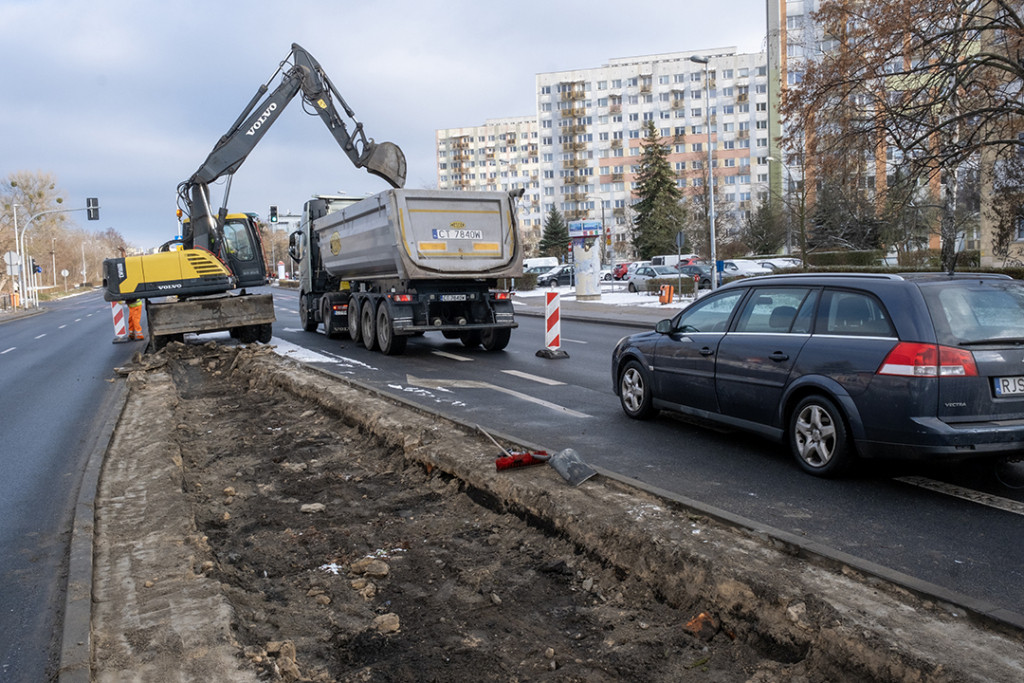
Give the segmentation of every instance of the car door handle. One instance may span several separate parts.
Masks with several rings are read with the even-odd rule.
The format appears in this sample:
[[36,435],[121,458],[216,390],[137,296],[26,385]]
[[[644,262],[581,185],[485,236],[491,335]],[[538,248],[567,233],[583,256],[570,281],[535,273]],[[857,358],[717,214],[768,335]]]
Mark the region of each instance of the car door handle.
[[710,356],[714,354],[714,350],[712,348],[705,346],[700,349],[699,353],[704,356]]
[[780,351],[776,351],[769,355],[770,360],[777,362],[782,362],[788,360],[789,358],[788,354]]

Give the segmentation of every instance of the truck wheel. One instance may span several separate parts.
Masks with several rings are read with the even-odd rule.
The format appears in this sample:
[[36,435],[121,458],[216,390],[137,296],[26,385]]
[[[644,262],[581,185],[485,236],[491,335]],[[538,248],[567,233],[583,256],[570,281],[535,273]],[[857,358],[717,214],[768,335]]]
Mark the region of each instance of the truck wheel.
[[376,320],[377,330],[377,343],[382,353],[386,355],[399,355],[403,353],[407,343],[408,337],[404,336],[396,335],[393,328],[393,317],[386,303],[382,302],[378,307]]
[[350,338],[353,343],[359,343],[361,339],[360,307],[355,297],[350,298],[347,316],[347,327]]
[[258,325],[245,325],[233,329],[237,332],[237,338],[241,343],[250,344],[257,341],[258,333]]
[[481,330],[471,330],[460,333],[460,339],[464,346],[468,348],[475,348],[481,345],[482,339]]
[[360,308],[361,334],[364,347],[370,351],[374,350],[377,344],[375,324],[375,319],[373,303],[371,300],[366,300]]
[[299,299],[299,311],[300,323],[305,332],[314,332],[317,327],[317,323],[308,306],[308,298],[305,292],[300,292]]
[[257,341],[261,343],[268,344],[272,338],[272,323],[258,324],[257,335]]
[[321,318],[324,324],[325,336],[332,340],[342,332],[335,323],[333,314],[332,307],[327,297],[323,297],[321,309]]
[[481,331],[481,339],[484,349],[488,351],[501,351],[507,346],[510,340],[511,332],[511,328],[499,328],[497,329],[489,329]]

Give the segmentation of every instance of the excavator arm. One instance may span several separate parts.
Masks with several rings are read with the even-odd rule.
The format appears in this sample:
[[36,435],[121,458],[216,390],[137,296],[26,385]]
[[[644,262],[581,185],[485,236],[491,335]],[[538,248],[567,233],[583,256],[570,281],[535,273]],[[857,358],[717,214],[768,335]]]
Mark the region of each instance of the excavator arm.
[[[262,85],[227,133],[222,137],[197,171],[178,187],[179,206],[189,218],[183,241],[186,248],[201,247],[220,255],[222,251],[223,231],[231,177],[293,98],[300,93],[305,106],[311,107],[327,126],[335,139],[354,165],[382,178],[397,189],[405,185],[406,161],[401,149],[391,142],[376,143],[365,135],[363,127],[316,60],[298,44],[292,44],[291,51],[268,82]],[[210,206],[209,184],[224,176],[229,177],[222,206],[215,216]],[[351,134],[335,104],[335,100],[354,125]],[[269,86],[279,74],[284,74],[280,84],[268,95]]]

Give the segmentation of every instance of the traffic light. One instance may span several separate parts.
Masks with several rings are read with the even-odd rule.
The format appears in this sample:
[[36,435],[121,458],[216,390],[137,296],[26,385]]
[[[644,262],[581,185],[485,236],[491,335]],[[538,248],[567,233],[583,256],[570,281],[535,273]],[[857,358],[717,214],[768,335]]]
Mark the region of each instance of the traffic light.
[[99,220],[99,209],[98,198],[87,198],[87,220]]
[[270,205],[270,214],[269,221],[272,223],[278,223],[278,207],[275,205]]
[[35,260],[33,257],[31,260],[31,264],[32,272],[38,274],[42,272],[42,270],[40,266],[36,264]]

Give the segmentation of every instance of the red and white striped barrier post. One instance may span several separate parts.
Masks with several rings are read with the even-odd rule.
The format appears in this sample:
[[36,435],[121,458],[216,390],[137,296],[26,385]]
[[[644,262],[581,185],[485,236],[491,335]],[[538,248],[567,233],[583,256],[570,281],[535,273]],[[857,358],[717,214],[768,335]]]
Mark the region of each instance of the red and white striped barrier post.
[[560,303],[559,294],[554,292],[547,292],[545,304],[545,347],[536,353],[537,357],[552,358],[568,358],[568,354],[561,349],[560,326]]
[[123,307],[120,302],[114,301],[111,305],[114,329],[114,335],[113,343],[120,343],[128,341],[124,311]]

